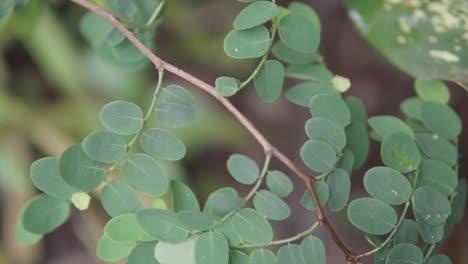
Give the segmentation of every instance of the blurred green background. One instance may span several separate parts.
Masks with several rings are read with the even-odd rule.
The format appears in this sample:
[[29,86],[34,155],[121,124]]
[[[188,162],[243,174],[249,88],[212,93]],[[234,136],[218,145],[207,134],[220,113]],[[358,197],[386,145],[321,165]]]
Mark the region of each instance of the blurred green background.
[[[74,212],[71,221],[33,247],[22,247],[15,243],[15,224],[17,215],[24,202],[37,193],[29,179],[29,167],[32,161],[44,156],[58,156],[67,146],[81,141],[83,137],[99,128],[98,113],[101,106],[111,100],[129,100],[146,107],[156,81],[156,71],[150,66],[135,72],[129,72],[107,63],[95,55],[78,31],[79,20],[85,11],[68,1],[52,0],[48,1],[32,1],[24,8],[0,23],[0,264],[65,263],[101,263],[95,256],[95,248],[107,218],[98,200],[94,199],[90,209],[85,212]],[[232,60],[223,53],[223,38],[231,28],[231,22],[244,5],[233,0],[171,0],[162,25],[158,30],[155,44],[157,52],[161,57],[212,84],[218,75],[229,75],[243,80],[255,66],[255,60]],[[371,115],[384,114],[398,114],[400,100],[413,95],[413,79],[392,66],[363,40],[352,26],[343,1],[335,0],[308,0],[322,18],[322,35],[321,52],[328,67],[336,74],[349,77],[353,85],[348,94],[360,97],[366,105]],[[221,186],[232,185],[242,193],[246,190],[229,178],[224,164],[231,152],[246,153],[261,163],[263,156],[262,150],[250,136],[221,106],[194,87],[168,74],[165,84],[179,84],[191,90],[197,98],[198,118],[194,124],[182,130],[175,130],[187,146],[189,152],[186,158],[177,164],[167,165],[172,177],[182,178],[190,184],[199,195],[200,201],[204,201],[208,193]],[[261,102],[252,89],[246,89],[231,99],[236,106],[254,122],[267,138],[299,164],[299,148],[306,138],[303,126],[309,115],[308,110],[291,104],[282,98],[272,105]],[[293,177],[297,191],[287,200],[292,204],[293,216],[289,222],[275,224],[278,238],[295,234],[308,227],[314,216],[300,207],[299,200],[305,188]],[[453,259],[454,263],[468,263],[467,225],[459,225],[442,250]],[[369,248],[361,234],[346,221],[345,212],[330,217],[346,243],[359,253]],[[452,84],[452,105],[461,116],[464,124],[468,125],[468,93]],[[361,192],[363,169],[380,164],[379,149],[373,144],[368,165],[352,177],[356,197]],[[315,233],[326,242],[330,263],[342,263],[343,257],[324,231],[320,230]],[[465,177],[468,167],[463,153],[468,153],[467,130],[461,136],[461,176]],[[291,173],[274,161],[272,167]],[[284,5],[290,1],[277,1]],[[373,263],[370,258],[363,263]]]

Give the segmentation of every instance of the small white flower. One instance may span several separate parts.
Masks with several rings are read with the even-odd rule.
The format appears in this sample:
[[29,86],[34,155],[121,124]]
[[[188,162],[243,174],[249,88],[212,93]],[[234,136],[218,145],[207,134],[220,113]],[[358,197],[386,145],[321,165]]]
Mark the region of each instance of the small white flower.
[[80,211],[86,210],[88,209],[90,202],[91,198],[87,193],[83,192],[72,194],[71,201],[77,209],[82,210]]
[[342,93],[343,93],[347,92],[350,88],[351,87],[351,83],[349,79],[348,78],[337,75],[336,75],[332,78],[331,82],[335,88],[337,90]]

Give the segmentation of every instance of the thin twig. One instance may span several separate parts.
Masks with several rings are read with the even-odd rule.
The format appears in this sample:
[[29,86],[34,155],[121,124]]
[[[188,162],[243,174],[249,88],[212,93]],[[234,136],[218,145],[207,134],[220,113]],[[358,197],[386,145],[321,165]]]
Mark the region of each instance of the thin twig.
[[306,230],[299,233],[291,237],[279,240],[275,240],[268,243],[260,244],[242,244],[238,246],[234,246],[237,248],[252,248],[263,247],[267,247],[275,245],[278,245],[290,243],[300,239],[311,234],[319,225],[320,227],[320,222],[316,221],[313,225]]
[[315,179],[309,176],[305,173],[293,162],[286,156],[272,145],[254,125],[226,98],[218,94],[215,88],[211,85],[203,81],[175,66],[163,60],[146,47],[141,41],[114,16],[108,12],[98,7],[86,0],[70,0],[73,2],[104,18],[127,37],[154,65],[158,70],[163,69],[174,74],[200,88],[218,100],[252,135],[262,147],[265,153],[271,153],[275,157],[304,181],[311,196],[317,210],[317,216],[319,221],[327,230],[335,242],[345,254],[348,261],[354,263],[358,263],[358,256],[346,247],[334,230],[327,219],[319,202],[318,196],[313,186]]
[[251,190],[246,196],[245,199],[244,197],[245,202],[249,201],[256,193],[260,187],[262,182],[266,175],[268,171],[268,170],[272,155],[271,151],[270,153],[266,153],[266,155],[263,167],[259,177],[255,185]]

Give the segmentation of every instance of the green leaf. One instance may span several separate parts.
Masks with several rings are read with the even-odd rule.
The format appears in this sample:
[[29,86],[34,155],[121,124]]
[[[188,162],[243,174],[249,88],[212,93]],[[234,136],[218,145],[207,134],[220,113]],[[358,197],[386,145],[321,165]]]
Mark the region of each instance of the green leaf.
[[343,169],[337,169],[327,177],[327,183],[330,192],[330,196],[328,202],[328,206],[332,212],[336,212],[340,211],[345,208],[348,203],[349,198],[351,189],[351,184],[350,177],[347,172]]
[[365,106],[362,101],[358,98],[353,96],[349,96],[344,99],[344,100],[346,104],[347,105],[351,115],[351,121],[354,122],[363,122],[363,123],[367,122],[368,118],[368,114]]
[[403,133],[408,135],[412,138],[416,138],[411,128],[398,118],[391,116],[377,116],[369,119],[368,121],[370,126],[381,138],[385,138],[392,135],[396,133]]
[[281,93],[282,88],[284,83],[285,73],[285,69],[283,65],[279,62],[275,60],[267,60],[261,68],[255,77],[254,81],[257,93],[262,100],[270,104],[277,100]]
[[[330,192],[329,188],[327,184],[321,181],[319,181],[314,183],[314,188],[316,192],[321,205],[322,206],[324,206],[327,202],[328,201],[330,196]],[[301,203],[303,207],[311,211],[315,211],[316,209],[315,205],[309,192],[306,190],[303,195],[301,199]]]
[[413,206],[413,212],[415,216],[416,221],[418,225],[418,229],[421,236],[426,243],[431,243],[431,244],[440,242],[443,239],[445,226],[444,224],[438,225],[432,225],[428,223],[424,220],[424,217],[417,212]]
[[228,242],[222,234],[218,232],[208,232],[201,235],[196,242],[195,249],[195,258],[197,263],[209,264],[213,264],[228,263],[229,259],[229,247]]
[[299,245],[293,244],[283,245],[277,252],[278,260],[279,264],[302,264],[304,263],[302,259],[301,252],[301,248]]
[[308,5],[304,3],[298,2],[291,2],[288,6],[288,8],[292,13],[299,14],[303,16],[309,20],[314,24],[316,29],[320,31],[321,25],[320,19],[317,13]]
[[346,137],[344,128],[336,123],[328,119],[321,117],[315,117],[308,120],[305,125],[305,129],[306,133],[310,139],[312,139],[325,142],[334,147],[338,151],[344,148],[346,144]]
[[332,87],[331,83],[314,82],[305,82],[292,87],[286,92],[286,96],[288,100],[298,105],[306,107],[310,107],[310,102],[313,96],[324,94],[335,96],[339,96],[339,92]]
[[249,264],[249,256],[244,253],[240,251],[232,250],[231,252],[230,250],[229,263],[230,264]]
[[143,263],[148,264],[159,264],[155,258],[154,254],[155,250],[155,248],[158,242],[156,241],[151,241],[149,242],[141,242],[136,246],[133,249],[129,255],[127,260],[127,264],[139,264]]
[[361,198],[353,201],[349,204],[347,213],[351,223],[359,229],[367,233],[371,234],[380,235],[384,235],[388,233],[396,226],[397,220],[397,215],[394,209],[387,204],[377,199],[371,198]]
[[243,242],[242,239],[237,232],[232,217],[230,217],[220,224],[215,226],[213,230],[220,232],[228,239],[229,243],[229,245],[234,246],[241,244]]
[[386,263],[389,264],[397,264],[408,263],[421,264],[423,263],[423,259],[424,257],[422,251],[416,246],[412,244],[404,243],[403,244],[399,244],[390,250],[388,254]]
[[337,165],[337,169],[338,168],[344,169],[348,174],[350,178],[351,177],[353,169],[354,163],[354,155],[352,151],[348,149],[344,149],[343,153]]
[[428,186],[432,187],[438,191],[444,196],[448,196],[454,192],[458,184],[458,178],[456,173],[450,166],[443,162],[435,160],[424,160],[421,165],[419,178],[418,179],[417,186]]
[[177,214],[179,220],[182,225],[186,228],[193,231],[204,231],[209,229],[213,227],[213,226],[220,218],[207,213],[190,211],[182,211]]
[[381,151],[382,160],[385,165],[403,173],[409,172],[417,169],[421,162],[421,155],[414,140],[406,134],[402,133],[396,133],[392,135],[387,137],[383,141]]
[[101,131],[90,134],[86,137],[82,143],[82,147],[85,153],[93,160],[104,163],[114,163],[124,158],[124,157],[127,152],[127,143],[124,137],[107,131]]
[[232,223],[235,231],[244,243],[259,244],[268,243],[272,241],[273,237],[273,230],[269,222],[259,213],[255,210],[250,208],[244,208],[235,213],[232,217]]
[[272,54],[279,59],[289,64],[306,64],[319,61],[320,59],[318,53],[302,53],[295,50],[291,49],[282,42],[278,42],[273,46],[272,50]]
[[150,129],[143,133],[140,139],[140,144],[143,150],[148,154],[159,159],[164,160],[174,161],[182,159],[186,153],[186,149],[184,145],[176,135],[171,132],[159,128],[157,129]]
[[51,196],[57,199],[62,200],[69,200],[73,194],[81,191],[67,184],[59,174],[58,167],[58,158],[47,157],[49,158],[43,158],[36,161],[31,165],[31,173],[30,171],[31,178],[34,184],[38,189]]
[[408,219],[404,219],[401,223],[396,232],[394,238],[394,244],[408,243],[412,244],[417,245],[419,237],[418,228],[418,227],[417,223],[413,220]]
[[131,252],[135,246],[135,243],[125,244],[118,243],[105,236],[103,236],[98,243],[97,248],[97,256],[101,259],[107,261],[116,261],[128,256]]
[[257,58],[263,56],[268,50],[270,46],[270,35],[266,27],[262,26],[258,26],[249,29],[243,30],[234,30],[229,33],[226,37],[224,41],[224,47],[225,53],[229,56],[233,58],[241,59],[246,58]]
[[189,232],[180,222],[176,214],[170,211],[158,209],[144,209],[137,212],[136,217],[139,224],[142,228],[144,232],[157,240],[172,243],[178,243],[183,241],[187,239]]
[[234,21],[233,25],[235,29],[240,30],[248,29],[262,24],[272,19],[277,16],[281,12],[277,5],[269,1],[257,1],[244,8],[240,13]]
[[174,103],[183,105],[192,106],[194,103],[194,98],[192,94],[186,89],[178,85],[170,85],[164,89],[162,94],[163,96],[164,102],[170,103]]
[[239,87],[241,82],[237,79],[230,77],[225,76],[221,76],[216,79],[215,83],[215,87],[219,95],[227,97],[232,96],[238,92],[239,91]]
[[133,135],[137,133],[142,129],[144,121],[143,112],[139,106],[133,103],[121,101],[115,101],[105,105],[100,112],[100,119],[103,126],[110,131],[116,134],[123,135]]
[[369,147],[370,143],[367,126],[363,123],[351,123],[346,129],[347,144],[346,147],[348,149],[353,153],[354,157],[354,162],[353,169],[357,169],[363,166],[367,159],[369,152]]
[[97,188],[104,180],[107,174],[106,170],[99,167],[99,163],[89,158],[83,150],[81,144],[77,144],[71,146],[63,153],[58,162],[59,168],[59,172],[65,182],[71,186],[83,191],[88,191]]
[[45,194],[41,194],[32,199],[26,206],[22,215],[22,223],[26,231],[36,234],[47,234],[51,232],[66,222],[70,215],[70,207],[68,202],[64,201],[58,200]]
[[455,220],[456,224],[462,221],[464,217],[465,213],[465,210],[467,202],[467,190],[468,192],[466,179],[460,179],[460,180],[456,189],[456,194],[454,199],[452,203],[452,216]]
[[453,109],[446,105],[441,103],[433,102],[424,102],[421,106],[421,112],[422,120],[425,126],[430,130],[436,134],[448,140],[453,140],[461,133],[462,127],[461,121],[459,117]]
[[275,194],[269,191],[265,190],[259,190],[254,197],[253,202],[255,209],[269,219],[279,221],[287,219],[291,215],[291,211],[287,203],[286,203],[280,198]]
[[33,245],[39,242],[43,237],[43,235],[33,233],[25,229],[23,222],[24,216],[24,212],[26,208],[27,204],[24,208],[22,208],[16,221],[15,232],[16,242],[20,245],[24,246],[28,246]]
[[344,101],[340,97],[328,95],[317,95],[311,98],[310,110],[314,118],[315,117],[322,117],[330,120],[335,122],[343,127],[345,127],[350,124],[350,113],[348,108]]
[[15,0],[7,0],[0,3],[0,19],[2,19],[10,15],[13,10],[15,6]]
[[199,236],[193,236],[182,242],[178,243],[171,243],[159,242],[156,246],[154,253],[155,258],[161,263],[168,264],[177,264],[181,263],[188,264],[196,264],[195,257],[195,250],[196,242]]
[[165,173],[159,164],[155,160],[148,156],[143,154],[137,154],[129,158],[124,165],[123,170],[123,175],[132,187],[139,191],[145,193],[154,197],[159,197],[166,193],[168,189],[169,185],[169,181]]
[[227,162],[227,166],[228,170],[235,180],[243,184],[249,185],[255,183],[259,177],[260,171],[256,162],[246,156],[238,154],[234,154],[229,157]]
[[286,70],[286,76],[292,78],[308,81],[320,82],[323,85],[328,87],[329,84],[332,89],[336,90],[331,83],[331,79],[333,78],[333,74],[328,70],[325,65],[318,63],[310,63],[312,64],[298,65],[290,65]]
[[323,141],[313,140],[308,140],[302,147],[300,151],[301,158],[308,167],[317,172],[320,173],[328,171],[332,169],[337,160],[337,153],[335,149],[331,146]]
[[450,101],[450,93],[447,86],[441,81],[427,80],[418,79],[415,83],[415,90],[419,97],[425,101],[432,101],[441,103],[446,104]]
[[436,189],[427,186],[423,186],[416,189],[413,196],[412,200],[414,208],[420,215],[424,217],[424,221],[432,225],[440,225],[444,223],[451,214],[451,207],[450,203],[446,197],[440,193]]
[[134,243],[142,239],[144,234],[143,231],[137,222],[135,214],[123,214],[111,219],[104,228],[104,233],[106,237],[112,240],[117,243],[124,244],[129,244]]
[[449,257],[448,257],[444,255],[436,255],[438,256],[433,256],[424,264],[452,264],[452,262]]
[[250,254],[249,261],[250,264],[278,264],[278,261],[275,255],[269,250],[267,250],[262,248],[260,249],[256,249]]
[[185,211],[200,212],[200,207],[197,198],[189,187],[183,183],[177,180],[172,180],[171,183],[172,198],[173,206],[175,212]]
[[467,78],[463,72],[467,67],[468,57],[464,56],[466,41],[462,37],[466,30],[462,25],[460,17],[467,15],[465,1],[450,1],[441,3],[440,1],[431,1],[424,4],[415,6],[405,1],[373,1],[370,5],[368,1],[357,0],[347,1],[350,16],[356,26],[369,43],[385,56],[388,60],[415,78],[449,80],[467,83]]
[[289,195],[293,190],[293,184],[289,177],[283,173],[279,171],[269,171],[269,172],[266,178],[266,183],[268,187],[272,192],[278,196],[283,198],[289,196]]
[[125,35],[118,29],[114,27],[109,33],[107,36],[107,43],[112,46],[118,45],[118,44],[122,43],[125,39]]
[[213,215],[222,217],[226,215],[232,211],[240,209],[244,205],[245,201],[239,197],[236,190],[232,188],[228,187],[229,188],[222,188],[210,194],[205,204],[204,211]]
[[445,139],[434,134],[425,133],[421,133],[416,135],[416,140],[422,152],[430,158],[436,160],[444,161],[445,162],[452,166],[456,164],[458,160],[458,151],[456,147],[451,143]]
[[414,98],[409,98],[403,101],[400,106],[401,109],[404,114],[409,117],[416,120],[420,120],[422,119],[421,114],[421,105],[423,102],[420,98],[412,97]]
[[157,120],[162,123],[162,124],[172,128],[179,128],[187,126],[193,123],[196,117],[195,111],[193,107],[194,106],[181,104],[164,102],[159,104],[156,109],[155,108]]
[[301,246],[301,255],[304,262],[305,263],[324,264],[328,263],[326,261],[326,252],[325,247],[323,243],[319,238],[311,236],[309,236],[302,241]]
[[287,15],[281,19],[278,28],[280,37],[284,44],[290,48],[299,52],[306,53],[311,53],[317,50],[319,45],[320,39],[320,30],[318,30],[315,24],[303,16],[295,13]]
[[368,193],[372,195],[373,197],[383,201],[391,205],[400,205],[406,202],[410,199],[412,192],[412,187],[410,183],[406,178],[406,177],[399,172],[391,168],[383,167],[374,167],[367,171],[364,177],[364,185]]
[[143,204],[142,204],[134,190],[130,188],[127,184],[117,180],[113,180],[104,187],[101,193],[101,201],[104,208],[107,213],[112,217],[116,217],[123,214],[130,213],[137,213],[135,212],[143,208]]

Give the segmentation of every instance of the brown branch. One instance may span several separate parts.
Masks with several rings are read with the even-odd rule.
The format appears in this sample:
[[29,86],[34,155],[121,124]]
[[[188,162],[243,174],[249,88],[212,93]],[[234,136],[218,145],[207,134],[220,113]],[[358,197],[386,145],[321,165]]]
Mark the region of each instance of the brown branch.
[[249,131],[262,147],[265,153],[270,153],[304,181],[311,195],[313,203],[317,209],[317,218],[330,234],[333,239],[339,247],[345,254],[348,261],[355,263],[358,261],[357,255],[347,248],[337,235],[327,219],[320,204],[317,194],[313,186],[315,179],[309,176],[305,173],[292,161],[285,155],[271,144],[257,129],[229,100],[224,97],[219,95],[214,87],[173,65],[161,59],[150,50],[129,30],[115,17],[106,11],[85,0],[70,0],[73,2],[104,18],[126,36],[154,65],[158,70],[163,69],[174,74],[200,88],[215,98]]

